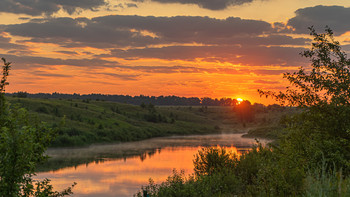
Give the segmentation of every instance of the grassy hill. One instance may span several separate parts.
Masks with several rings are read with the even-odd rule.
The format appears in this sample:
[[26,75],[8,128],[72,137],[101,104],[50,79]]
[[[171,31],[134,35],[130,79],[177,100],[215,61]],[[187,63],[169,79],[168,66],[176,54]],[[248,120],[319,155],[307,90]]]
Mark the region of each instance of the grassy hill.
[[238,119],[232,107],[218,106],[204,107],[206,106],[156,106],[149,104],[143,104],[139,106],[121,103],[96,100],[66,99],[46,99],[28,98],[6,97],[12,106],[16,106],[23,107],[27,109],[33,118],[47,123],[49,127],[57,128],[58,134],[52,146],[56,147],[69,146],[82,146],[94,143],[124,142],[141,140],[156,137],[176,135],[203,134],[225,132],[248,132],[247,137],[276,138],[281,129],[280,119],[287,115],[295,113],[295,109],[276,107],[255,107],[254,112],[255,116],[253,121],[242,124]]
[[[152,105],[144,105],[138,106],[120,103],[90,100],[39,99],[27,98],[19,98],[7,97],[12,106],[18,105],[27,109],[33,118],[45,122],[50,126],[58,129],[58,136],[51,146],[80,146],[94,143],[117,142],[135,141],[154,137],[175,135],[198,134],[215,133],[220,131],[220,127],[223,122],[230,123],[234,122],[234,115],[231,108],[225,107],[215,107],[211,108],[201,107],[156,107]],[[62,127],[61,123],[62,121],[66,123]]]

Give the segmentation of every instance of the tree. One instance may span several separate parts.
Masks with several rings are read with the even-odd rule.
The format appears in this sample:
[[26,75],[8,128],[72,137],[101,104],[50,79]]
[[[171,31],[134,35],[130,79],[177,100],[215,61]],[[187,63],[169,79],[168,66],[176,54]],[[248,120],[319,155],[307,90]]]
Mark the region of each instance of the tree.
[[287,78],[292,86],[287,88],[286,92],[275,93],[270,91],[266,91],[258,90],[261,96],[262,95],[270,96],[284,104],[303,107],[308,106],[320,106],[329,104],[337,106],[342,105],[350,105],[350,59],[347,59],[346,52],[342,51],[338,41],[334,41],[333,32],[327,26],[325,30],[327,33],[317,34],[313,27],[310,27],[310,35],[314,37],[313,39],[312,48],[301,53],[302,56],[310,59],[311,63],[311,70],[301,67],[297,72],[284,74],[284,78]]
[[240,122],[245,126],[245,124],[249,122],[253,122],[254,120],[254,116],[255,116],[253,107],[249,101],[247,100],[245,100],[243,101],[237,105],[234,106],[234,109],[237,116]]
[[350,87],[350,60],[340,46],[334,39],[332,30],[326,27],[325,33],[318,34],[313,27],[310,27],[310,35],[313,36],[312,48],[301,53],[302,56],[310,59],[311,65],[307,68],[301,67],[298,72],[290,73],[285,73],[284,77],[290,82],[291,86],[287,88],[286,92],[274,93],[276,92],[258,90],[261,95],[270,96],[278,101],[282,104],[304,108],[304,112],[299,115],[295,116],[292,120],[289,128],[290,132],[281,143],[281,150],[287,152],[291,158],[300,160],[300,163],[307,165],[314,164],[324,159],[335,165],[338,169],[343,168],[346,173],[350,173]]
[[35,175],[35,171],[36,165],[42,162],[47,158],[44,153],[54,136],[54,130],[48,127],[43,123],[35,122],[31,124],[26,110],[18,107],[10,107],[5,98],[5,87],[9,84],[7,81],[7,77],[9,73],[11,63],[2,58],[4,64],[2,68],[2,78],[0,82],[0,196],[6,197],[23,196],[62,196],[71,194],[71,187],[62,192],[53,191],[52,187],[47,179],[43,181],[33,181],[32,176]]

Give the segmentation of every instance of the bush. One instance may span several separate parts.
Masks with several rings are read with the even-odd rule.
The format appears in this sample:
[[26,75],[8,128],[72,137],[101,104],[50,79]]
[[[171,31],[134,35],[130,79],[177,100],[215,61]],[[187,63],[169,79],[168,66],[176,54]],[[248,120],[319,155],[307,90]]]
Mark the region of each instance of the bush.
[[224,148],[216,147],[218,148],[210,147],[205,147],[198,151],[193,162],[194,164],[194,171],[197,176],[202,175],[210,175],[216,172],[220,172],[226,169],[232,169],[234,166],[237,160],[237,156],[234,154],[230,153]]
[[343,175],[342,170],[336,170],[333,165],[333,170],[326,170],[330,168],[324,158],[321,163],[318,167],[308,171],[307,176],[305,180],[305,196],[308,197],[316,196],[320,196],[324,197],[331,196],[343,197],[350,196],[350,178],[348,177],[344,178]]
[[210,175],[201,175],[197,177],[192,176],[186,177],[182,170],[180,173],[174,170],[172,175],[168,177],[166,181],[160,184],[155,184],[151,178],[148,186],[142,188],[135,196],[141,197],[144,196],[150,196],[173,197],[199,197],[234,196],[230,194],[240,194],[242,190],[239,177],[236,177],[232,171],[226,170],[221,172],[217,172]]

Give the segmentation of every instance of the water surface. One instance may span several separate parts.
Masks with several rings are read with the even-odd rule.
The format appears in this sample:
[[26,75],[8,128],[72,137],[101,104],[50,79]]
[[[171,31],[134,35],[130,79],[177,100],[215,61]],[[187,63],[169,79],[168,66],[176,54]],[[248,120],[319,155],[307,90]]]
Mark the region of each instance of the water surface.
[[254,143],[255,145],[255,140],[241,137],[242,134],[218,134],[216,135],[192,136],[180,136],[174,137],[158,138],[137,142],[102,145],[96,145],[84,148],[69,148],[49,149],[46,153],[52,157],[49,161],[47,165],[40,168],[42,170],[38,174],[39,179],[47,178],[51,179],[55,189],[60,190],[69,186],[74,182],[78,183],[74,189],[74,196],[81,197],[86,197],[99,196],[103,197],[116,196],[131,196],[139,190],[142,185],[146,185],[150,177],[157,183],[164,181],[172,173],[173,169],[184,170],[186,174],[193,173],[193,165],[192,161],[194,156],[201,147],[216,146],[223,146],[237,153],[243,152],[249,150]]

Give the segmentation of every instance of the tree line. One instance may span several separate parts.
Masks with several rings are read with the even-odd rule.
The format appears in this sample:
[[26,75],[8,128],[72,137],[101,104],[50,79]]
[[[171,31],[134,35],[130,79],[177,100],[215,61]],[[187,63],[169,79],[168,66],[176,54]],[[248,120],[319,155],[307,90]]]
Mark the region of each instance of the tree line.
[[184,106],[233,106],[238,103],[236,99],[228,98],[213,98],[205,97],[201,98],[195,97],[182,97],[171,95],[173,96],[149,96],[141,95],[137,96],[121,95],[96,94],[78,94],[76,93],[72,94],[56,93],[58,92],[50,93],[41,93],[33,94],[23,91],[12,93],[6,93],[7,96],[19,97],[20,98],[41,98],[70,99],[94,100],[118,102],[136,105],[140,105],[143,103],[147,104],[150,103],[154,105],[161,105]]

